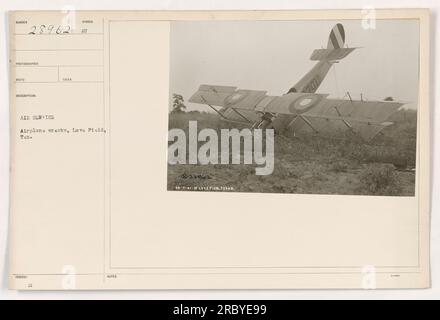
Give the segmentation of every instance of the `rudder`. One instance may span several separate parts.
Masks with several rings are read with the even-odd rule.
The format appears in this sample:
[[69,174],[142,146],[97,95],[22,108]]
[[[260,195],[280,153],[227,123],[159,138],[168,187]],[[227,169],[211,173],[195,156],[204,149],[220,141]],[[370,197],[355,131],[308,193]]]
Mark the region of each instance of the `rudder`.
[[344,28],[342,24],[338,23],[332,29],[329,35],[328,43],[327,45],[327,49],[337,49],[344,48],[345,42],[345,32]]

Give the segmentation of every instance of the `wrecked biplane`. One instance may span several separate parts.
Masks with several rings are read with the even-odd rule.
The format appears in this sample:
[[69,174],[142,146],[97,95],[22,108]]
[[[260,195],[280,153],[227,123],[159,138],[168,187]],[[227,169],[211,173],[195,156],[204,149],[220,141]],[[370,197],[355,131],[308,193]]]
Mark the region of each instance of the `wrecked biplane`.
[[[265,91],[238,89],[232,86],[201,85],[189,100],[189,102],[207,105],[219,114],[222,119],[247,125],[253,128],[273,128],[277,132],[288,130],[295,133],[310,131],[314,133],[327,134],[333,133],[337,130],[349,130],[358,134],[367,141],[372,139],[384,128],[394,123],[386,120],[399,109],[405,103],[393,101],[375,101],[353,100],[348,92],[349,99],[335,99],[327,98],[328,94],[315,93],[328,73],[333,64],[344,58],[357,48],[345,48],[345,32],[342,24],[338,23],[331,30],[328,41],[327,48],[314,50],[310,59],[318,62],[306,75],[285,94],[281,96],[268,96]],[[213,106],[222,107],[218,109]]]

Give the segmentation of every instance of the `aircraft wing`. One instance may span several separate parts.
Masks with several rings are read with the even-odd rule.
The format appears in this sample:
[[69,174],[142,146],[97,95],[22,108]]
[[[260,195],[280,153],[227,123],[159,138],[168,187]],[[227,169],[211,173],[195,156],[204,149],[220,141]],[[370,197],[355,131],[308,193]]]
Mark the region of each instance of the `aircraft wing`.
[[[266,97],[266,91],[250,90],[236,90],[236,87],[212,85],[201,85],[197,91],[190,97],[189,102],[208,105],[222,117],[229,121],[240,122],[246,124],[252,123],[260,119],[259,115],[255,112],[255,106]],[[223,107],[220,111],[214,108],[213,106]]]
[[[338,131],[345,131],[349,130],[355,132],[360,135],[363,139],[368,141],[375,137],[381,130],[394,123],[387,121],[390,116],[396,112],[404,103],[400,102],[376,101],[366,101],[342,99],[329,99],[325,97],[316,98],[310,94],[306,98],[298,100],[290,105],[283,104],[279,106],[272,104],[266,109],[275,112],[294,115],[287,124],[280,116],[279,120],[275,119],[273,124],[275,128],[286,128],[297,133],[308,132],[314,132],[326,135],[331,135]],[[305,101],[310,101],[310,106],[306,106],[304,112],[300,113],[294,107],[298,105],[298,101]]]
[[206,85],[201,85],[199,89],[188,101],[192,102],[223,107],[219,112],[221,116],[229,120],[240,121],[251,123],[259,119],[258,113],[262,114],[268,112],[275,115],[286,115],[287,117],[277,117],[273,122],[274,129],[288,129],[297,132],[310,130],[325,134],[340,130],[349,130],[357,132],[366,140],[370,140],[385,127],[393,123],[386,120],[405,103],[392,101],[366,101],[343,99],[329,99],[327,94],[307,93],[292,92],[281,96],[267,96],[266,91],[252,90],[238,90],[234,87]]
[[365,140],[370,140],[386,127],[394,123],[387,121],[390,116],[396,112],[404,103],[400,102],[347,100],[343,99],[325,99],[315,107],[300,115],[297,120],[292,123],[290,128],[297,132],[305,131],[311,129],[319,132],[325,135],[338,131],[350,130],[358,133]]
[[216,106],[224,106],[224,102],[226,98],[236,91],[237,87],[228,86],[208,85],[201,85],[197,91],[193,94],[189,100],[189,102],[197,103],[202,104],[208,104]]

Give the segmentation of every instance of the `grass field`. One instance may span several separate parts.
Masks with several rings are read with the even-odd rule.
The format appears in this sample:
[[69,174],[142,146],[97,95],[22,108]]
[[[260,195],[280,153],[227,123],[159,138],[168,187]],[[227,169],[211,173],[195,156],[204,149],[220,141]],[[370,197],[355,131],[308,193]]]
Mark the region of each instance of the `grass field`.
[[[374,195],[393,196],[414,196],[415,172],[417,117],[416,111],[408,110],[401,110],[390,119],[396,123],[386,128],[375,138],[367,143],[355,136],[335,137],[325,137],[313,135],[296,136],[282,135],[275,135],[275,170],[270,176],[255,176],[255,165],[192,165],[186,164],[168,165],[168,190],[214,190],[243,192],[318,194]],[[169,128],[187,129],[189,120],[197,120],[199,130],[206,128],[218,129],[227,128],[240,128],[235,124],[223,121],[217,115],[210,113],[191,112],[185,113],[169,113]]]

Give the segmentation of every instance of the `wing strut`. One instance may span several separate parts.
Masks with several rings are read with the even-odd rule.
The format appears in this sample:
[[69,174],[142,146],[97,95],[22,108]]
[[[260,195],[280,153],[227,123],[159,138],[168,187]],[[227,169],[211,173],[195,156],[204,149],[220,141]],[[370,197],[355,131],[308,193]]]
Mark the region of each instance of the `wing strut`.
[[223,118],[226,120],[230,120],[226,117],[220,112],[206,101],[206,100],[202,95],[201,97],[202,99],[206,105],[207,105]]
[[[206,99],[202,96],[200,96],[201,98],[204,102],[207,105],[223,118],[224,120],[229,122],[243,124],[247,124],[247,123],[240,121],[238,121],[232,120],[226,117],[219,111],[206,101]],[[250,120],[245,119],[248,121]]]
[[295,116],[293,120],[289,122],[290,123],[286,126],[289,127],[298,119],[298,116]]
[[341,113],[339,111],[335,105],[334,107],[339,117],[341,117],[342,122],[351,130],[353,130],[353,128],[350,123],[343,118]]
[[236,108],[231,107],[230,108],[242,118],[249,123],[254,123],[251,121],[235,109]]
[[312,130],[316,131],[315,132],[315,133],[319,133],[319,131],[313,127],[312,123],[307,119],[304,116],[300,115],[299,116],[303,121],[304,119],[304,122],[312,128]]

